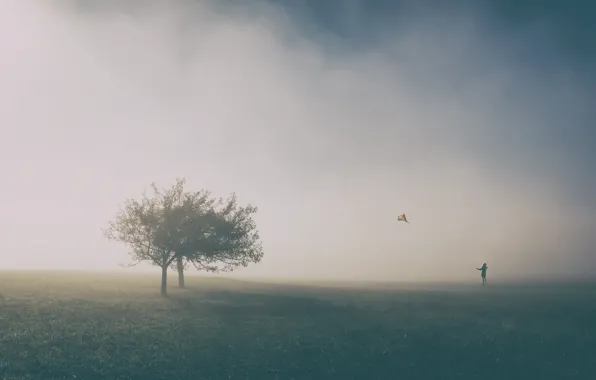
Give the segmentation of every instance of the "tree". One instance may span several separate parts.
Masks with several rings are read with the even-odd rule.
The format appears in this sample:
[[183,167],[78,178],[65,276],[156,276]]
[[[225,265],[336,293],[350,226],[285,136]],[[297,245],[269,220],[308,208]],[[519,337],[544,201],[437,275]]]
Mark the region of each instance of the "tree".
[[209,191],[185,192],[185,179],[178,179],[172,187],[164,191],[152,184],[153,195],[144,194],[140,200],[131,199],[127,200],[105,232],[106,238],[124,243],[131,249],[130,253],[133,259],[133,265],[143,262],[148,262],[162,269],[161,294],[167,296],[167,272],[169,267],[175,267],[179,274],[179,286],[184,287],[184,270],[190,263],[199,269],[216,272],[221,270],[228,271],[240,266],[246,266],[252,262],[256,263],[261,260],[263,253],[255,223],[251,217],[258,209],[252,206],[238,207],[234,193],[225,203],[222,199],[214,199]]
[[221,199],[215,202],[213,208],[201,213],[202,217],[188,226],[195,229],[188,234],[192,239],[182,240],[177,252],[175,266],[179,276],[179,286],[184,288],[184,271],[191,264],[198,270],[202,270],[210,272],[229,272],[241,266],[246,267],[249,263],[259,262],[263,255],[260,239],[255,222],[251,216],[259,210],[251,205],[243,207],[238,205],[236,195],[232,194],[225,202]]

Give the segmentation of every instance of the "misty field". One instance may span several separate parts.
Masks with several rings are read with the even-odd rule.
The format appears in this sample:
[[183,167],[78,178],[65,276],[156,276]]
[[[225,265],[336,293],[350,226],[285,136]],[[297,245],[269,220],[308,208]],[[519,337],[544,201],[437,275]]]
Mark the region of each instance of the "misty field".
[[596,285],[481,286],[411,288],[395,286],[359,287],[281,285],[188,277],[188,290],[177,290],[172,276],[169,298],[159,297],[159,275],[121,275],[0,272],[0,379],[382,379],[596,379]]

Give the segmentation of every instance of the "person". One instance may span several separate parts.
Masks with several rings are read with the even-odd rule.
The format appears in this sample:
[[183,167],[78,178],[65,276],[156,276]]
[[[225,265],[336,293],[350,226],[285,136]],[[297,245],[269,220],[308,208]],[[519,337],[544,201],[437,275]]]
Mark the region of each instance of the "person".
[[486,272],[488,268],[486,264],[487,263],[484,263],[481,268],[478,268],[476,269],[481,271],[482,285],[484,286],[486,282]]

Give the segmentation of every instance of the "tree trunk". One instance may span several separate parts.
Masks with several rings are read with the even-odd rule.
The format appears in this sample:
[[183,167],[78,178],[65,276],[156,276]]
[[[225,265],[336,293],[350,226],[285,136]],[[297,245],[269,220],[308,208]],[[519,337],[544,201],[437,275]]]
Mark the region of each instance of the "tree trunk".
[[184,287],[185,289],[184,269],[183,259],[181,258],[177,258],[177,266],[178,276],[179,288],[183,289]]
[[167,273],[168,267],[167,265],[162,267],[161,287],[161,295],[165,297],[166,295],[167,297]]

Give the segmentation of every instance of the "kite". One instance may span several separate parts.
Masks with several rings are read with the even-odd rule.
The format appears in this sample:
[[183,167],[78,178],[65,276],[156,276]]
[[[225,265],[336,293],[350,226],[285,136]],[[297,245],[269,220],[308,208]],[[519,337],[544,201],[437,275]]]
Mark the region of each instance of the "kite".
[[400,221],[405,221],[406,223],[410,223],[409,222],[407,219],[405,214],[400,214],[402,215],[398,215],[397,220]]

